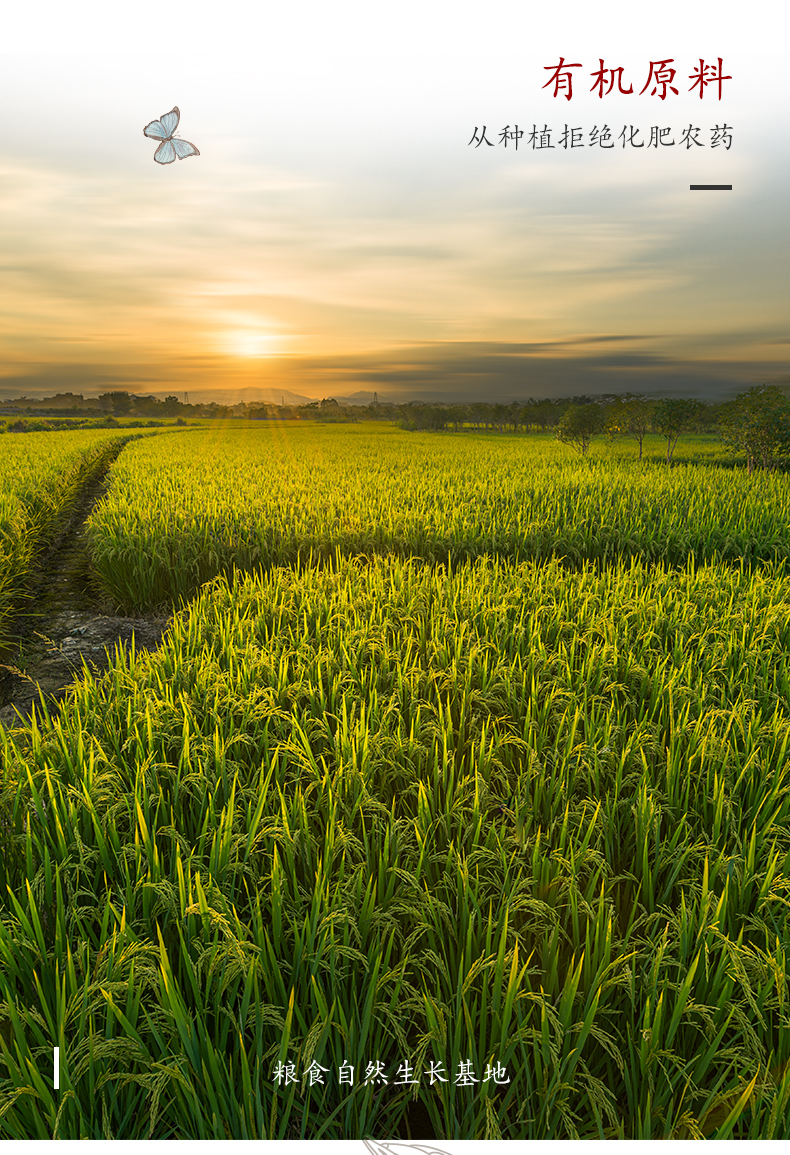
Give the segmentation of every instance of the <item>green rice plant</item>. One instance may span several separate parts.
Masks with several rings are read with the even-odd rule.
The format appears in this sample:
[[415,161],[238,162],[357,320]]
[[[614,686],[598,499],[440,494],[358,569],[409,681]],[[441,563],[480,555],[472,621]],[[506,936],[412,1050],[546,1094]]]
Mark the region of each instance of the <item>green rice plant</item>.
[[684,566],[687,560],[755,563],[786,558],[790,549],[790,477],[777,473],[752,478],[720,461],[674,468],[649,460],[637,464],[627,445],[602,446],[584,463],[573,459],[551,438],[411,434],[383,426],[322,427],[266,424],[253,428],[193,430],[170,434],[165,455],[157,442],[142,442],[129,448],[112,467],[110,492],[91,517],[88,532],[94,563],[109,593],[125,610],[184,602],[214,576],[280,565],[298,566],[331,560],[334,554],[414,556],[433,563],[493,556],[517,562],[562,557],[570,568],[591,560],[602,567],[619,558]]
[[40,552],[56,533],[59,525],[87,481],[105,468],[126,440],[105,432],[81,431],[77,432],[37,433],[22,438],[4,437],[0,454],[0,646],[4,642],[8,622],[18,605],[25,582]]
[[[444,567],[391,557],[346,560],[336,553],[331,565],[218,579],[176,618],[158,652],[118,655],[104,679],[85,678],[56,712],[1,735],[0,820],[5,831],[0,926],[0,1135],[72,1138],[406,1138],[413,1101],[427,1109],[437,1136],[461,1139],[788,1138],[787,903],[790,857],[788,600],[782,566],[613,564],[606,568],[482,560]],[[54,1045],[61,1045],[63,1084],[56,1094],[44,1079]],[[277,1083],[277,1064],[294,1065],[296,1081]],[[336,1079],[344,1061],[356,1070],[353,1086]],[[375,1061],[383,1064],[388,1083],[364,1076]],[[305,1076],[313,1060],[326,1070],[323,1084]]]

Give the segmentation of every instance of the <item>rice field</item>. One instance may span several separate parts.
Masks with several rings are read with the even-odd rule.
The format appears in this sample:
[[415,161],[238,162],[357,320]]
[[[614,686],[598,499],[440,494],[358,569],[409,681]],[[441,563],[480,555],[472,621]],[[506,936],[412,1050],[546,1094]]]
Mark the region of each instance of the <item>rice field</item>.
[[[153,442],[129,445],[113,465],[111,490],[90,524],[95,562],[119,604],[183,603],[159,651],[118,657],[104,679],[84,678],[56,714],[0,735],[2,858],[0,938],[0,1134],[3,1138],[244,1139],[430,1138],[481,1139],[790,1139],[790,1022],[787,1003],[790,854],[790,591],[786,571],[788,484],[780,474],[749,478],[718,463],[642,469],[604,446],[590,467],[544,440],[434,437],[375,430],[264,429],[169,434],[166,460]],[[48,1080],[53,1045],[61,1046],[61,1089]],[[403,1065],[422,1076],[417,1085],[396,1082]],[[343,1063],[357,1072],[353,1087],[337,1081]],[[376,1061],[388,1080],[363,1078]],[[439,1064],[447,1082],[424,1077]],[[476,1082],[456,1080],[464,1063]]]
[[116,602],[128,611],[189,598],[207,581],[221,573],[280,565],[300,565],[342,554],[415,556],[434,563],[493,555],[514,562],[564,557],[569,565],[635,558],[683,565],[690,556],[697,561],[774,560],[790,554],[790,482],[782,474],[754,479],[719,462],[667,469],[659,460],[636,465],[633,444],[595,447],[597,454],[589,464],[549,437],[496,437],[404,433],[382,425],[329,428],[272,426],[242,430],[189,431],[169,434],[165,456],[156,438],[133,445],[112,465],[112,489],[88,526],[95,565]]
[[26,577],[38,554],[54,532],[87,480],[104,466],[123,441],[117,435],[103,431],[32,433],[23,438],[6,435],[0,439],[0,645],[5,640],[4,633]]

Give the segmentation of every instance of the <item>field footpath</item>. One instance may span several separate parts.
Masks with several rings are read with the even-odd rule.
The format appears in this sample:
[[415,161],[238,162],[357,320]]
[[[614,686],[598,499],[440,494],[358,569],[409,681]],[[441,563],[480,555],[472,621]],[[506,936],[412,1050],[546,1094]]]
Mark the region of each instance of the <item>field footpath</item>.
[[84,534],[86,521],[107,490],[109,468],[132,439],[128,437],[114,447],[88,478],[58,532],[37,563],[19,600],[20,613],[7,632],[12,640],[0,649],[0,725],[10,727],[28,720],[34,704],[59,701],[86,667],[99,674],[109,667],[115,647],[149,649],[157,647],[168,619],[161,617],[117,617],[92,572]]

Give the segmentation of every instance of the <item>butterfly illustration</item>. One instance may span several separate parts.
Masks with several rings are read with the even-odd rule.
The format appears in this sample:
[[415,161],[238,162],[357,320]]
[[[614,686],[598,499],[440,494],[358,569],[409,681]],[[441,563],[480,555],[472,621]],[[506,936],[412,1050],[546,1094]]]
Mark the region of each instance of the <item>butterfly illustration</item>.
[[449,1155],[444,1149],[425,1144],[400,1142],[383,1142],[372,1140],[361,1140],[372,1155],[408,1155],[412,1155],[416,1152],[420,1155]]
[[161,164],[170,164],[177,158],[181,159],[194,155],[200,155],[198,149],[189,142],[172,137],[180,121],[180,112],[177,106],[170,111],[162,115],[160,119],[150,122],[143,130],[145,136],[162,142],[154,155],[154,160]]

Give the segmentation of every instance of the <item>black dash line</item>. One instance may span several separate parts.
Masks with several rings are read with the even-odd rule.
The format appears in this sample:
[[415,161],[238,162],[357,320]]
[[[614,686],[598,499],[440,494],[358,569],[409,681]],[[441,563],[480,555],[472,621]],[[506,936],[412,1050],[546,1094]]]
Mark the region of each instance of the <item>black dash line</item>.
[[732,191],[732,184],[690,184],[690,190],[725,190]]

